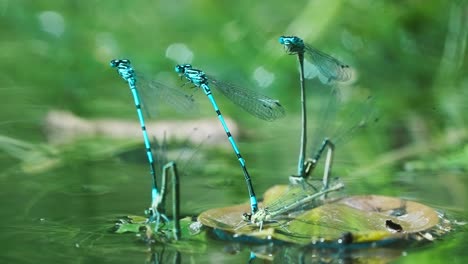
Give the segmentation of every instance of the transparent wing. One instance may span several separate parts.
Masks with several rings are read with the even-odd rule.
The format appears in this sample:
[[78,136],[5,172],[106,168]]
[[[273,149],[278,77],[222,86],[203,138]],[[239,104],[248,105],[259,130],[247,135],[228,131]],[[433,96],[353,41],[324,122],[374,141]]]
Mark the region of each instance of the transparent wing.
[[[269,212],[273,214],[276,212],[281,211],[285,208],[290,208],[281,214],[290,214],[299,211],[310,209],[315,207],[323,203],[322,195],[323,184],[321,180],[312,180],[299,184],[289,185],[288,190],[283,194],[281,196],[265,205]],[[338,178],[334,178],[330,184],[330,188],[343,184]],[[306,199],[310,197],[316,197],[312,199]],[[326,196],[330,197],[330,193]]]
[[[313,90],[309,92],[311,98],[315,98],[317,104],[314,105],[315,109],[311,111],[311,115],[314,119],[312,124],[313,126],[311,130],[312,132],[309,136],[311,139],[311,158],[317,153],[315,153],[320,147],[325,137],[327,137],[332,140],[335,145],[336,143],[334,142],[335,138],[333,138],[334,134],[335,126],[334,128],[339,102],[339,98],[338,91],[334,88],[328,91],[324,89],[321,91],[317,91]],[[326,92],[324,93],[318,93],[320,92]]]
[[323,78],[319,79],[324,83],[329,84],[337,81],[342,82],[350,80],[352,75],[350,67],[337,59],[310,46],[305,44],[305,53],[311,58],[311,63],[315,65],[318,69]]
[[344,105],[341,106],[338,113],[340,122],[337,123],[337,127],[332,136],[338,144],[342,144],[349,141],[357,132],[375,124],[379,119],[374,103],[374,97],[368,96],[367,98],[354,104]]
[[[342,151],[342,147],[358,134],[365,132],[366,128],[374,126],[379,119],[378,112],[374,104],[374,98],[369,96],[345,102],[340,97],[336,95],[336,91],[333,89],[326,95],[311,91],[313,98],[316,98],[316,102],[319,102],[313,117],[318,118],[313,120],[316,123],[312,123],[313,127],[309,136],[311,139],[309,158],[316,157],[324,139],[327,138],[334,144],[337,150],[335,153],[335,162],[341,158],[348,157]],[[323,166],[323,161],[325,157],[325,153],[321,154],[322,161],[318,166]],[[320,174],[323,168],[318,168],[314,169]]]
[[215,79],[210,76],[207,76],[211,84],[218,90],[223,93],[226,97],[239,106],[251,114],[263,120],[272,121],[280,118],[285,115],[285,111],[279,102],[279,101],[260,94],[254,91],[236,86],[229,83],[219,81]]
[[158,177],[158,179],[160,179],[163,168],[169,161],[168,156],[167,158],[168,149],[168,145],[167,140],[165,134],[163,139],[161,143],[156,137],[153,137],[151,142],[152,150],[153,153],[156,166],[156,173]]
[[138,76],[137,86],[141,95],[141,100],[145,111],[148,116],[153,116],[157,115],[159,106],[162,102],[174,108],[177,112],[182,113],[190,113],[197,110],[197,105],[194,99],[191,95],[184,93],[181,89],[174,87],[169,86],[155,80],[150,79],[143,77]]
[[325,137],[330,139],[336,145],[342,145],[347,142],[359,131],[378,121],[378,114],[374,105],[374,98],[370,96],[356,102],[345,103],[340,101],[340,98],[332,92],[328,102],[320,112],[320,116],[324,117],[317,123],[319,124],[314,134],[313,148],[316,150]]

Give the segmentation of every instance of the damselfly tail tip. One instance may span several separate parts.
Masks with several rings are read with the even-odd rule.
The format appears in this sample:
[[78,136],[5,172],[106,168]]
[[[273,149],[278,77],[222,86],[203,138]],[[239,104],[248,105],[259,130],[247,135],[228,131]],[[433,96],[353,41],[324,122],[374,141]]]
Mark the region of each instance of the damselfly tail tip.
[[262,115],[257,115],[257,117],[263,120],[268,121],[274,121],[285,116],[285,111],[284,107],[280,104],[279,100],[269,99],[267,100],[260,100],[264,103],[260,105],[263,107],[263,108]]
[[282,108],[284,107],[280,104],[279,100],[274,100],[273,102],[277,107]]

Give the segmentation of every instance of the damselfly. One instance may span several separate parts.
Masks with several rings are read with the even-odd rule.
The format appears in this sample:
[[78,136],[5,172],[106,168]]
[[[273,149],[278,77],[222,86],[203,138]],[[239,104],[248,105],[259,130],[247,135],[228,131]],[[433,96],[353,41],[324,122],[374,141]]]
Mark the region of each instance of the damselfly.
[[281,36],[279,39],[279,43],[283,45],[288,54],[297,55],[300,66],[301,101],[301,109],[302,115],[301,126],[301,139],[298,163],[298,176],[304,177],[305,171],[304,162],[305,164],[305,155],[307,144],[307,121],[306,98],[304,68],[304,55],[307,55],[313,65],[314,64],[318,69],[320,74],[319,77],[323,82],[329,84],[335,81],[348,81],[351,77],[351,72],[349,66],[341,62],[333,57],[305,44],[301,38],[294,36]]
[[[175,161],[169,161],[167,154],[167,142],[165,137],[161,145],[154,137],[153,144],[155,152],[159,154],[156,159],[157,171],[161,171],[161,188],[158,203],[151,206],[146,212],[150,219],[156,217],[158,213],[156,210],[160,208],[164,209],[167,197],[168,187],[169,181],[172,187],[171,192],[172,196],[171,200],[172,204],[172,211],[173,225],[172,231],[174,240],[179,240],[181,236],[180,217],[180,180],[178,168]],[[159,223],[156,223],[155,227],[155,231],[159,231]],[[167,217],[162,213],[163,218],[168,222]]]
[[337,180],[325,188],[319,188],[320,182],[316,187],[309,183],[309,185],[290,185],[285,193],[270,203],[266,204],[264,208],[260,208],[255,214],[244,214],[243,219],[249,223],[257,225],[262,230],[264,224],[277,222],[281,216],[289,217],[288,214],[299,211],[309,210],[323,203],[323,199],[326,194],[340,190],[345,187],[341,181]]
[[250,90],[234,86],[230,84],[216,80],[210,76],[207,76],[202,70],[194,69],[191,65],[188,64],[184,65],[177,65],[174,70],[196,86],[202,88],[212,105],[226,133],[228,138],[242,168],[250,197],[251,210],[254,214],[258,209],[258,204],[251,179],[246,166],[245,161],[240,153],[239,149],[224,119],[212,93],[210,86],[216,87],[221,92],[232,101],[253,115],[265,120],[271,121],[284,116],[285,111],[278,101],[262,95]]
[[[152,112],[149,106],[156,105],[161,101],[165,101],[173,104],[175,107],[185,109],[183,108],[190,109],[193,104],[193,101],[191,97],[184,94],[179,90],[175,88],[172,88],[154,80],[149,81],[143,78],[141,84],[140,81],[137,88],[137,80],[141,80],[137,76],[133,67],[128,59],[115,59],[110,62],[110,66],[116,68],[119,74],[128,84],[133,97],[141,127],[148,161],[150,166],[150,172],[152,179],[152,198],[150,210],[148,211],[152,213],[149,219],[150,223],[154,221],[158,222],[161,215],[158,210],[158,208],[162,198],[159,192],[157,181],[159,172],[155,168],[154,160],[149,137],[146,129],[142,107],[144,104],[146,113]],[[147,103],[143,104],[139,94],[141,88],[141,92],[149,97],[147,100],[151,100],[160,98],[162,99],[158,102]]]

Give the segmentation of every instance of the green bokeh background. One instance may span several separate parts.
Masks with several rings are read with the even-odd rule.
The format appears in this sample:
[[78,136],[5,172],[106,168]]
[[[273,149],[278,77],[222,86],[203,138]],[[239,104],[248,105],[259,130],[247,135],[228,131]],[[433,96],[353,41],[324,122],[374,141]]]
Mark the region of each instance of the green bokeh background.
[[[297,62],[293,56],[288,56],[277,42],[280,35],[297,35],[315,47],[342,59],[356,70],[356,81],[340,89],[345,97],[351,93],[372,94],[379,121],[337,147],[336,173],[344,179],[350,194],[371,193],[404,197],[431,205],[462,222],[466,217],[468,170],[467,124],[468,68],[466,54],[468,27],[468,5],[466,1],[316,1],[119,1],[52,1],[0,0],[0,96],[3,100],[0,113],[0,163],[1,167],[0,190],[2,225],[10,231],[3,233],[0,258],[9,263],[24,263],[42,261],[93,263],[120,262],[145,262],[145,245],[135,245],[131,237],[115,236],[110,239],[113,250],[107,245],[75,237],[71,230],[67,236],[37,226],[44,221],[59,222],[71,227],[108,224],[101,220],[120,214],[141,214],[149,199],[149,178],[139,138],[117,141],[99,137],[85,137],[59,145],[50,145],[44,125],[45,115],[52,110],[65,110],[88,120],[110,118],[136,121],[135,112],[128,89],[108,63],[113,58],[129,58],[137,70],[149,76],[165,76],[172,83],[181,83],[173,72],[174,64],[189,62],[222,79],[244,84],[257,84],[253,73],[260,67],[274,75],[274,81],[267,87],[259,88],[260,92],[279,99],[287,111],[287,117],[274,123],[266,123],[249,116],[222,97],[217,97],[224,114],[234,119],[240,127],[239,144],[251,172],[259,195],[272,185],[286,182],[288,176],[295,172],[298,146],[300,116]],[[202,158],[183,161],[188,171],[182,180],[182,210],[185,215],[196,215],[206,209],[246,201],[245,188],[236,161],[228,148],[201,146]],[[406,249],[406,257],[396,259],[397,263],[463,263],[467,256],[464,249],[467,239],[462,227],[429,247]],[[246,262],[249,251],[244,249],[234,257],[218,246],[197,254],[184,253],[184,262],[190,259],[199,264],[215,259],[225,263]],[[193,61],[177,61],[167,56],[169,46],[176,43],[185,45],[193,54]],[[321,118],[315,114],[325,98],[309,96],[309,126],[315,127]],[[199,117],[178,113],[164,105],[157,118],[192,120]],[[215,118],[206,99],[198,92],[193,92],[200,105],[200,116]],[[313,79],[308,85],[325,92],[328,88]],[[82,195],[82,186],[91,186],[92,195]],[[87,250],[77,250],[76,243],[87,245]],[[38,255],[37,247],[47,253]],[[179,146],[184,143],[170,142]]]

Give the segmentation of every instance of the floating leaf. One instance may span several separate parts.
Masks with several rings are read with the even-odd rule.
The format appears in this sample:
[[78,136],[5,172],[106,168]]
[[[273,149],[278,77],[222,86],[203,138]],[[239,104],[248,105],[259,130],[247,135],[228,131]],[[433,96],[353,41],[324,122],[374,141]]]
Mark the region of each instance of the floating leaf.
[[[284,241],[303,244],[306,243],[313,243],[317,241],[334,241],[342,243],[357,243],[378,241],[386,239],[405,238],[409,234],[415,233],[429,229],[437,225],[439,221],[438,214],[431,208],[415,202],[407,201],[397,198],[372,195],[367,196],[356,196],[345,198],[333,203],[326,204],[297,216],[287,223],[287,230],[292,233],[284,232],[278,232],[277,238]],[[291,234],[301,234],[299,236]]]
[[191,218],[187,217],[180,220],[181,232],[181,239],[176,242],[173,238],[173,221],[159,225],[157,233],[152,231],[156,228],[154,223],[149,224],[145,222],[148,220],[144,217],[131,215],[123,217],[118,220],[115,225],[115,233],[135,233],[143,236],[145,241],[152,243],[162,243],[165,245],[169,245],[175,249],[185,252],[197,252],[204,251],[206,247],[206,237],[204,232],[199,232],[195,234],[192,232],[191,225],[194,223]]
[[[405,238],[411,235],[430,229],[439,224],[439,217],[435,210],[422,204],[397,198],[373,195],[355,196],[339,199],[309,210],[292,212],[286,215],[279,216],[272,221],[265,223],[262,230],[258,226],[244,221],[243,214],[249,211],[249,205],[245,204],[209,210],[200,214],[198,219],[203,225],[213,228],[216,234],[224,239],[231,239],[250,242],[267,241],[272,240],[298,244],[333,243],[345,244],[354,243],[365,243],[379,241],[387,241]],[[277,185],[266,192],[265,199],[266,204],[280,196],[287,190],[287,186]]]
[[146,227],[146,218],[144,217],[130,215],[132,216],[125,216],[117,220],[114,227],[114,232],[117,233],[140,233],[142,227]]

